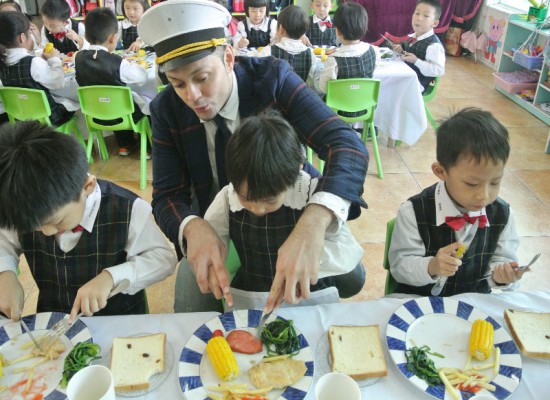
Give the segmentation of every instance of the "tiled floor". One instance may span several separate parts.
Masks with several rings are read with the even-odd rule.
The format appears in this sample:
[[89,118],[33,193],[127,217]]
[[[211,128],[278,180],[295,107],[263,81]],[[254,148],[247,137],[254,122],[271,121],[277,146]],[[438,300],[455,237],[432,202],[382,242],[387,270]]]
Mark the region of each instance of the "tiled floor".
[[[468,106],[476,106],[492,112],[510,130],[512,149],[500,195],[510,202],[516,214],[518,231],[521,238],[519,253],[520,261],[528,261],[535,253],[544,252],[532,272],[525,275],[520,291],[550,289],[550,275],[547,271],[550,261],[550,155],[543,154],[550,128],[493,89],[492,70],[467,58],[452,58],[448,57],[446,75],[441,79],[440,88],[435,100],[430,103],[430,109],[437,119],[445,118],[450,112]],[[377,298],[383,295],[386,272],[382,266],[384,250],[386,222],[394,216],[399,205],[410,196],[436,181],[436,177],[431,173],[431,164],[435,159],[435,141],[434,132],[430,127],[415,146],[400,145],[396,148],[380,147],[384,176],[383,180],[377,179],[375,164],[371,163],[365,185],[365,198],[371,208],[364,211],[359,219],[350,223],[353,232],[365,249],[364,264],[367,270],[367,280],[364,290],[352,300],[361,300]],[[143,192],[139,190],[139,163],[137,153],[125,159],[114,154],[113,142],[110,140],[112,151],[109,161],[96,161],[91,167],[91,172],[101,178],[111,180],[137,192],[146,200],[151,200],[151,164],[148,165],[148,187]],[[151,313],[173,312],[174,276],[147,289]],[[23,268],[21,276],[26,292],[32,291],[26,306],[26,313],[32,313],[36,302],[36,289],[27,269]]]

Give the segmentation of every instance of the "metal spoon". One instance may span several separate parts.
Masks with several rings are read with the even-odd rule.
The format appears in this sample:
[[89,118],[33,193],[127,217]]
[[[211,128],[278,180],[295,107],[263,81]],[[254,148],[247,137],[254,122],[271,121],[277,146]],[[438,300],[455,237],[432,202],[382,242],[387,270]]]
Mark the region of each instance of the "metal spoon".
[[517,269],[518,271],[522,271],[526,269],[536,262],[540,256],[541,254],[540,252],[533,257],[529,263],[523,266],[518,267]]

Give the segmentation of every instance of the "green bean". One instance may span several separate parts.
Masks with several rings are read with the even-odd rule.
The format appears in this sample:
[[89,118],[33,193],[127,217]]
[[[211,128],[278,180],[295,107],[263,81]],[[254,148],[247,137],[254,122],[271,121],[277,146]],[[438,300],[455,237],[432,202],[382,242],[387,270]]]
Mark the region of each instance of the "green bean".
[[419,348],[415,346],[405,351],[405,355],[407,360],[407,370],[413,373],[425,381],[431,386],[442,384],[442,382],[439,376],[433,360],[428,357],[428,354],[437,357],[444,358],[444,356],[439,353],[430,351],[431,349],[425,345]]
[[98,354],[100,353],[100,346],[97,344],[89,342],[78,342],[69,353],[65,359],[62,379],[60,383],[61,387],[65,388],[73,375],[81,369],[88,365],[94,360],[101,358]]
[[300,350],[300,345],[298,336],[293,325],[293,320],[279,320],[279,319],[265,325],[261,335],[262,342],[266,345],[268,356],[281,355],[289,354],[294,355],[298,354]]

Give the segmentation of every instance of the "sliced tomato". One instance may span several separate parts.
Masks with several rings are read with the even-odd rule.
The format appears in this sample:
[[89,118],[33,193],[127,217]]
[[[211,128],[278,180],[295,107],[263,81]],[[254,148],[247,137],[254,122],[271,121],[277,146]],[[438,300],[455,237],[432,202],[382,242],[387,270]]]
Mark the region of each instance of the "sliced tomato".
[[215,337],[222,337],[224,336],[222,331],[220,330],[215,330],[212,335],[213,339]]

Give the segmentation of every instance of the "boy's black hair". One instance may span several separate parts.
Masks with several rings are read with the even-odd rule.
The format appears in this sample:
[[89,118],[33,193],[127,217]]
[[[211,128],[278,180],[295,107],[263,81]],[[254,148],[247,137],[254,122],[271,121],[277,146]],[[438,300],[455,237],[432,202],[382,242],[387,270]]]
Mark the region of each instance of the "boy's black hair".
[[48,18],[52,19],[65,21],[70,18],[70,14],[71,12],[70,7],[66,0],[46,0],[43,5],[41,11],[42,16],[46,16]]
[[125,13],[124,6],[125,2],[137,2],[141,4],[144,10],[144,12],[150,8],[150,5],[148,1],[146,0],[122,0],[122,4],[121,4],[123,16],[127,19],[127,15]]
[[85,21],[85,37],[90,44],[98,45],[106,42],[111,35],[118,32],[118,21],[114,13],[110,8],[104,7],[99,7],[88,12]]
[[16,11],[22,12],[22,10],[19,4],[16,2],[12,0],[7,0],[9,1],[4,1],[0,2],[0,10],[1,12],[3,8],[8,5],[13,7],[16,8]]
[[7,48],[17,47],[17,37],[22,33],[28,34],[30,29],[30,23],[26,16],[22,13],[17,11],[7,11],[3,12],[0,12],[0,68],[3,68],[7,66]]
[[334,14],[333,23],[345,40],[361,40],[366,34],[368,27],[368,13],[362,5],[357,3],[348,2],[339,6]]
[[57,132],[52,128],[35,121],[25,121],[12,125],[7,123],[0,126],[0,193],[0,228],[16,229],[20,233],[30,232],[40,227],[58,210],[72,202],[79,200],[84,187],[88,171],[87,157],[81,144],[73,137]]
[[473,107],[467,107],[454,114],[439,126],[436,137],[437,144],[436,151],[437,161],[447,170],[456,164],[462,157],[473,157],[478,163],[485,159],[490,159],[496,163],[501,161],[505,164],[509,156],[510,150],[508,131],[490,112]]
[[416,4],[417,6],[420,4],[426,4],[433,7],[435,10],[435,19],[437,20],[440,18],[441,14],[441,5],[439,0],[418,0]]
[[306,32],[309,26],[309,20],[308,16],[304,10],[300,7],[295,5],[291,5],[282,9],[277,18],[277,23],[284,28],[289,38],[297,40],[301,38]]
[[266,17],[270,16],[269,15],[270,7],[270,0],[244,0],[244,7],[245,13],[248,17],[249,15],[249,9],[250,7],[257,8],[266,7]]
[[227,175],[229,181],[237,191],[243,183],[247,182],[248,189],[247,198],[250,202],[264,200],[277,196],[293,185],[297,180],[303,161],[303,155],[299,138],[290,124],[277,111],[269,110],[254,116],[245,119],[229,139],[225,151]]

